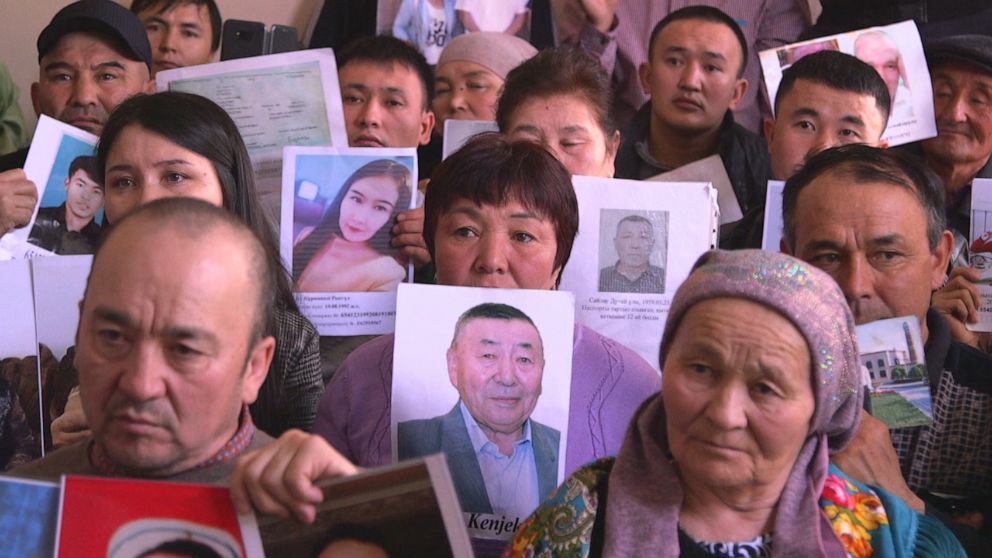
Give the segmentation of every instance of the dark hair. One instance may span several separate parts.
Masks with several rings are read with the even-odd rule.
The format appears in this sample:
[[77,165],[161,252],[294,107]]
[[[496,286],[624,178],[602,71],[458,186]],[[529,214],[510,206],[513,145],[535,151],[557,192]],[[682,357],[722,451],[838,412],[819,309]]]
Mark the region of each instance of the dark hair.
[[612,114],[613,94],[609,76],[597,60],[593,59],[578,47],[572,44],[543,50],[508,73],[498,101],[496,120],[501,131],[508,133],[512,115],[526,102],[534,98],[545,98],[556,95],[574,95],[583,99],[591,109],[604,133],[609,138],[618,129]]
[[[476,319],[495,319],[507,321],[518,320],[526,322],[532,326],[537,330],[537,327],[529,316],[515,307],[506,304],[498,303],[482,303],[467,310],[459,316],[455,324],[451,346],[454,347],[458,337],[465,324]],[[539,330],[538,334],[540,338]]]
[[577,201],[568,171],[552,154],[538,144],[524,141],[511,142],[499,133],[492,132],[475,135],[461,148],[439,164],[434,170],[424,203],[425,214],[423,236],[432,258],[436,259],[435,238],[440,217],[461,200],[468,200],[480,205],[502,206],[515,200],[532,212],[552,222],[555,229],[557,251],[554,262],[554,270],[562,270],[569,258],[578,227],[579,218]]
[[[162,92],[148,95],[140,94],[127,99],[113,111],[103,129],[97,149],[100,175],[99,179],[103,184],[109,152],[124,129],[133,124],[162,137],[211,161],[221,185],[224,208],[241,219],[260,238],[273,264],[284,269],[274,227],[262,209],[255,187],[254,173],[246,147],[233,120],[219,105],[204,97],[182,92]],[[283,273],[277,283],[280,303],[285,310],[297,311],[287,274]]]
[[386,176],[397,184],[398,198],[387,224],[381,227],[368,241],[371,247],[382,254],[391,256],[393,252],[390,247],[391,237],[391,229],[388,225],[394,221],[397,214],[410,207],[411,193],[411,171],[403,165],[391,159],[379,159],[363,165],[344,181],[331,205],[325,212],[320,222],[308,236],[299,242],[294,249],[292,278],[298,279],[315,254],[329,240],[335,236],[343,238],[340,223],[341,206],[352,185],[360,180],[371,177]]
[[339,71],[351,62],[362,62],[383,65],[399,64],[416,73],[421,82],[424,99],[423,111],[429,110],[433,97],[433,71],[423,55],[417,49],[406,42],[395,37],[383,35],[359,37],[347,45],[336,56],[337,67]]
[[783,72],[781,81],[776,94],[774,108],[777,113],[782,100],[791,91],[798,80],[808,81],[841,91],[874,97],[877,109],[883,114],[883,127],[887,123],[891,108],[891,101],[887,86],[877,71],[871,66],[856,57],[838,51],[824,50],[804,56]]
[[617,226],[617,232],[619,232],[619,228],[621,224],[625,222],[636,223],[644,223],[653,229],[653,225],[650,220],[640,215],[632,214],[624,217],[618,221]]
[[348,523],[334,525],[313,548],[312,556],[315,558],[319,556],[322,551],[331,544],[339,541],[350,540],[379,547],[389,556],[390,552],[387,548],[381,533],[376,529],[363,525]]
[[650,35],[648,46],[648,61],[653,60],[653,48],[656,38],[667,25],[676,21],[685,20],[698,20],[721,24],[733,31],[741,49],[741,63],[736,76],[741,78],[748,61],[749,51],[744,33],[736,21],[720,9],[711,6],[701,5],[694,5],[685,7],[670,13],[655,25]]
[[177,539],[175,540],[167,541],[138,555],[136,558],[144,558],[159,553],[165,553],[183,556],[190,558],[222,558],[218,553],[208,546],[202,543],[196,541],[185,539]]
[[[219,227],[226,227],[242,238],[250,253],[251,273],[259,292],[258,307],[252,334],[252,342],[273,334],[279,293],[277,287],[280,278],[286,276],[280,262],[269,257],[262,238],[234,214],[198,199],[178,197],[158,199],[142,205],[126,215],[103,235],[94,252],[92,269],[96,269],[104,248],[125,224],[131,221],[148,221],[160,225],[159,229],[172,231],[197,240]],[[90,287],[88,278],[86,290]]]
[[136,15],[144,11],[157,9],[156,14],[162,14],[182,5],[191,4],[197,6],[206,6],[208,11],[211,28],[211,51],[216,51],[220,47],[222,24],[222,19],[217,5],[214,0],[133,0],[129,10]]
[[828,173],[840,176],[854,183],[881,182],[905,188],[916,197],[927,216],[927,236],[931,251],[935,250],[946,227],[945,196],[941,180],[926,165],[921,159],[897,150],[883,149],[860,144],[849,144],[824,150],[807,161],[800,171],[786,181],[783,193],[783,237],[790,249],[795,250],[795,214],[799,196],[802,190],[818,177]]
[[83,155],[79,156],[72,160],[68,169],[67,179],[71,177],[81,170],[94,180],[98,181],[102,187],[103,182],[101,178],[102,174],[96,157]]

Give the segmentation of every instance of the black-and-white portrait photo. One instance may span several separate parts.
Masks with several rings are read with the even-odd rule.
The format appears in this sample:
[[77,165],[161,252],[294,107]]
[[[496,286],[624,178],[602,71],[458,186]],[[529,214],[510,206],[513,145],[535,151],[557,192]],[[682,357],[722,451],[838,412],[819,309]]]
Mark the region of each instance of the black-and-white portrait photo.
[[651,294],[663,294],[665,290],[665,277],[668,236],[668,211],[640,211],[617,209],[602,209],[600,217],[600,248],[599,255],[600,269],[598,291],[605,292]]

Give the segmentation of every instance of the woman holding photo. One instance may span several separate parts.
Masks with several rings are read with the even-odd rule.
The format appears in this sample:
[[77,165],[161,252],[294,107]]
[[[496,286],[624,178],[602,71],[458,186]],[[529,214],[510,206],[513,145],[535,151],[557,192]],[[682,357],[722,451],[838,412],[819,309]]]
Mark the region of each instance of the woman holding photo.
[[386,225],[394,222],[398,213],[409,207],[411,196],[411,173],[408,168],[392,160],[380,159],[362,166],[345,181],[331,205],[318,225],[302,232],[294,247],[293,262],[293,275],[297,292],[392,292],[405,276],[405,271],[393,255],[396,251],[390,247],[391,231]]
[[[439,285],[517,289],[556,289],[560,274],[570,257],[578,226],[578,204],[568,171],[549,151],[532,142],[512,142],[498,133],[477,134],[438,166],[434,174],[424,204],[426,244],[436,265],[436,281]],[[660,388],[660,376],[647,362],[624,346],[578,323],[574,325],[566,473],[592,460],[615,454],[637,405]],[[390,334],[373,339],[352,352],[333,376],[318,408],[314,431],[358,466],[372,466],[391,462],[390,422],[394,335]]]
[[[205,97],[185,93],[165,92],[131,97],[115,110],[103,129],[97,152],[100,180],[105,186],[105,218],[112,224],[142,204],[164,197],[188,197],[200,199],[226,209],[245,222],[259,237],[269,257],[278,260],[278,267],[283,268],[274,229],[263,210],[256,192],[252,167],[246,147],[234,122],[222,108]],[[316,405],[323,390],[317,330],[297,309],[288,274],[281,274],[278,281],[279,305],[275,322],[269,326],[277,341],[276,352],[256,401],[249,408],[252,420],[258,428],[275,437],[290,428],[311,429]],[[89,435],[88,426],[77,397],[70,397],[65,414],[52,424],[53,440],[56,445],[71,443]]]

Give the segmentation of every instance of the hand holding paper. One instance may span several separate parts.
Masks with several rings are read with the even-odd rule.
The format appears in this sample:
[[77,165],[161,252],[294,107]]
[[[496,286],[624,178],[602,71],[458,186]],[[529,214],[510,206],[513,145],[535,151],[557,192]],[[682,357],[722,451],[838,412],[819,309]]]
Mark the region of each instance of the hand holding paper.
[[38,201],[38,193],[37,188],[33,182],[27,179],[23,169],[15,169],[0,173],[0,237],[11,229],[26,226],[30,221],[34,208]]
[[431,258],[423,237],[424,217],[424,209],[420,207],[401,212],[397,217],[397,223],[392,229],[392,246],[399,249],[402,255],[407,258],[418,269],[429,263]]
[[980,272],[976,269],[964,267],[958,267],[953,269],[946,284],[932,295],[931,306],[945,317],[951,329],[952,337],[960,342],[977,347],[978,335],[967,328],[965,324],[976,324],[979,320],[978,310],[981,303],[981,296],[975,284],[980,279]]
[[291,429],[267,447],[247,454],[239,458],[230,482],[232,496],[238,513],[244,514],[250,512],[252,505],[260,512],[286,517],[291,513],[303,523],[313,523],[316,512],[315,505],[323,500],[322,491],[314,484],[318,480],[357,473],[358,469],[329,445],[322,437]]

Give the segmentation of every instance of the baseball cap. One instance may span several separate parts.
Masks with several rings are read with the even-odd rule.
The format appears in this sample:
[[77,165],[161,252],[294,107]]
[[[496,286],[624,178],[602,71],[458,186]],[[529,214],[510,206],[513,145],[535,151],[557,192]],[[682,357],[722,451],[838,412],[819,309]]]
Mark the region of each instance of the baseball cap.
[[992,72],[992,37],[983,35],[956,35],[935,40],[925,45],[925,52],[927,60],[931,67],[942,62],[953,61],[964,62],[976,65],[988,72]]
[[136,15],[112,0],[82,0],[73,3],[60,10],[38,37],[37,45],[39,60],[52,49],[64,35],[74,32],[95,32],[108,35],[118,40],[121,46],[125,47],[125,53],[135,60],[144,62],[151,72],[152,66],[151,48],[143,25]]

